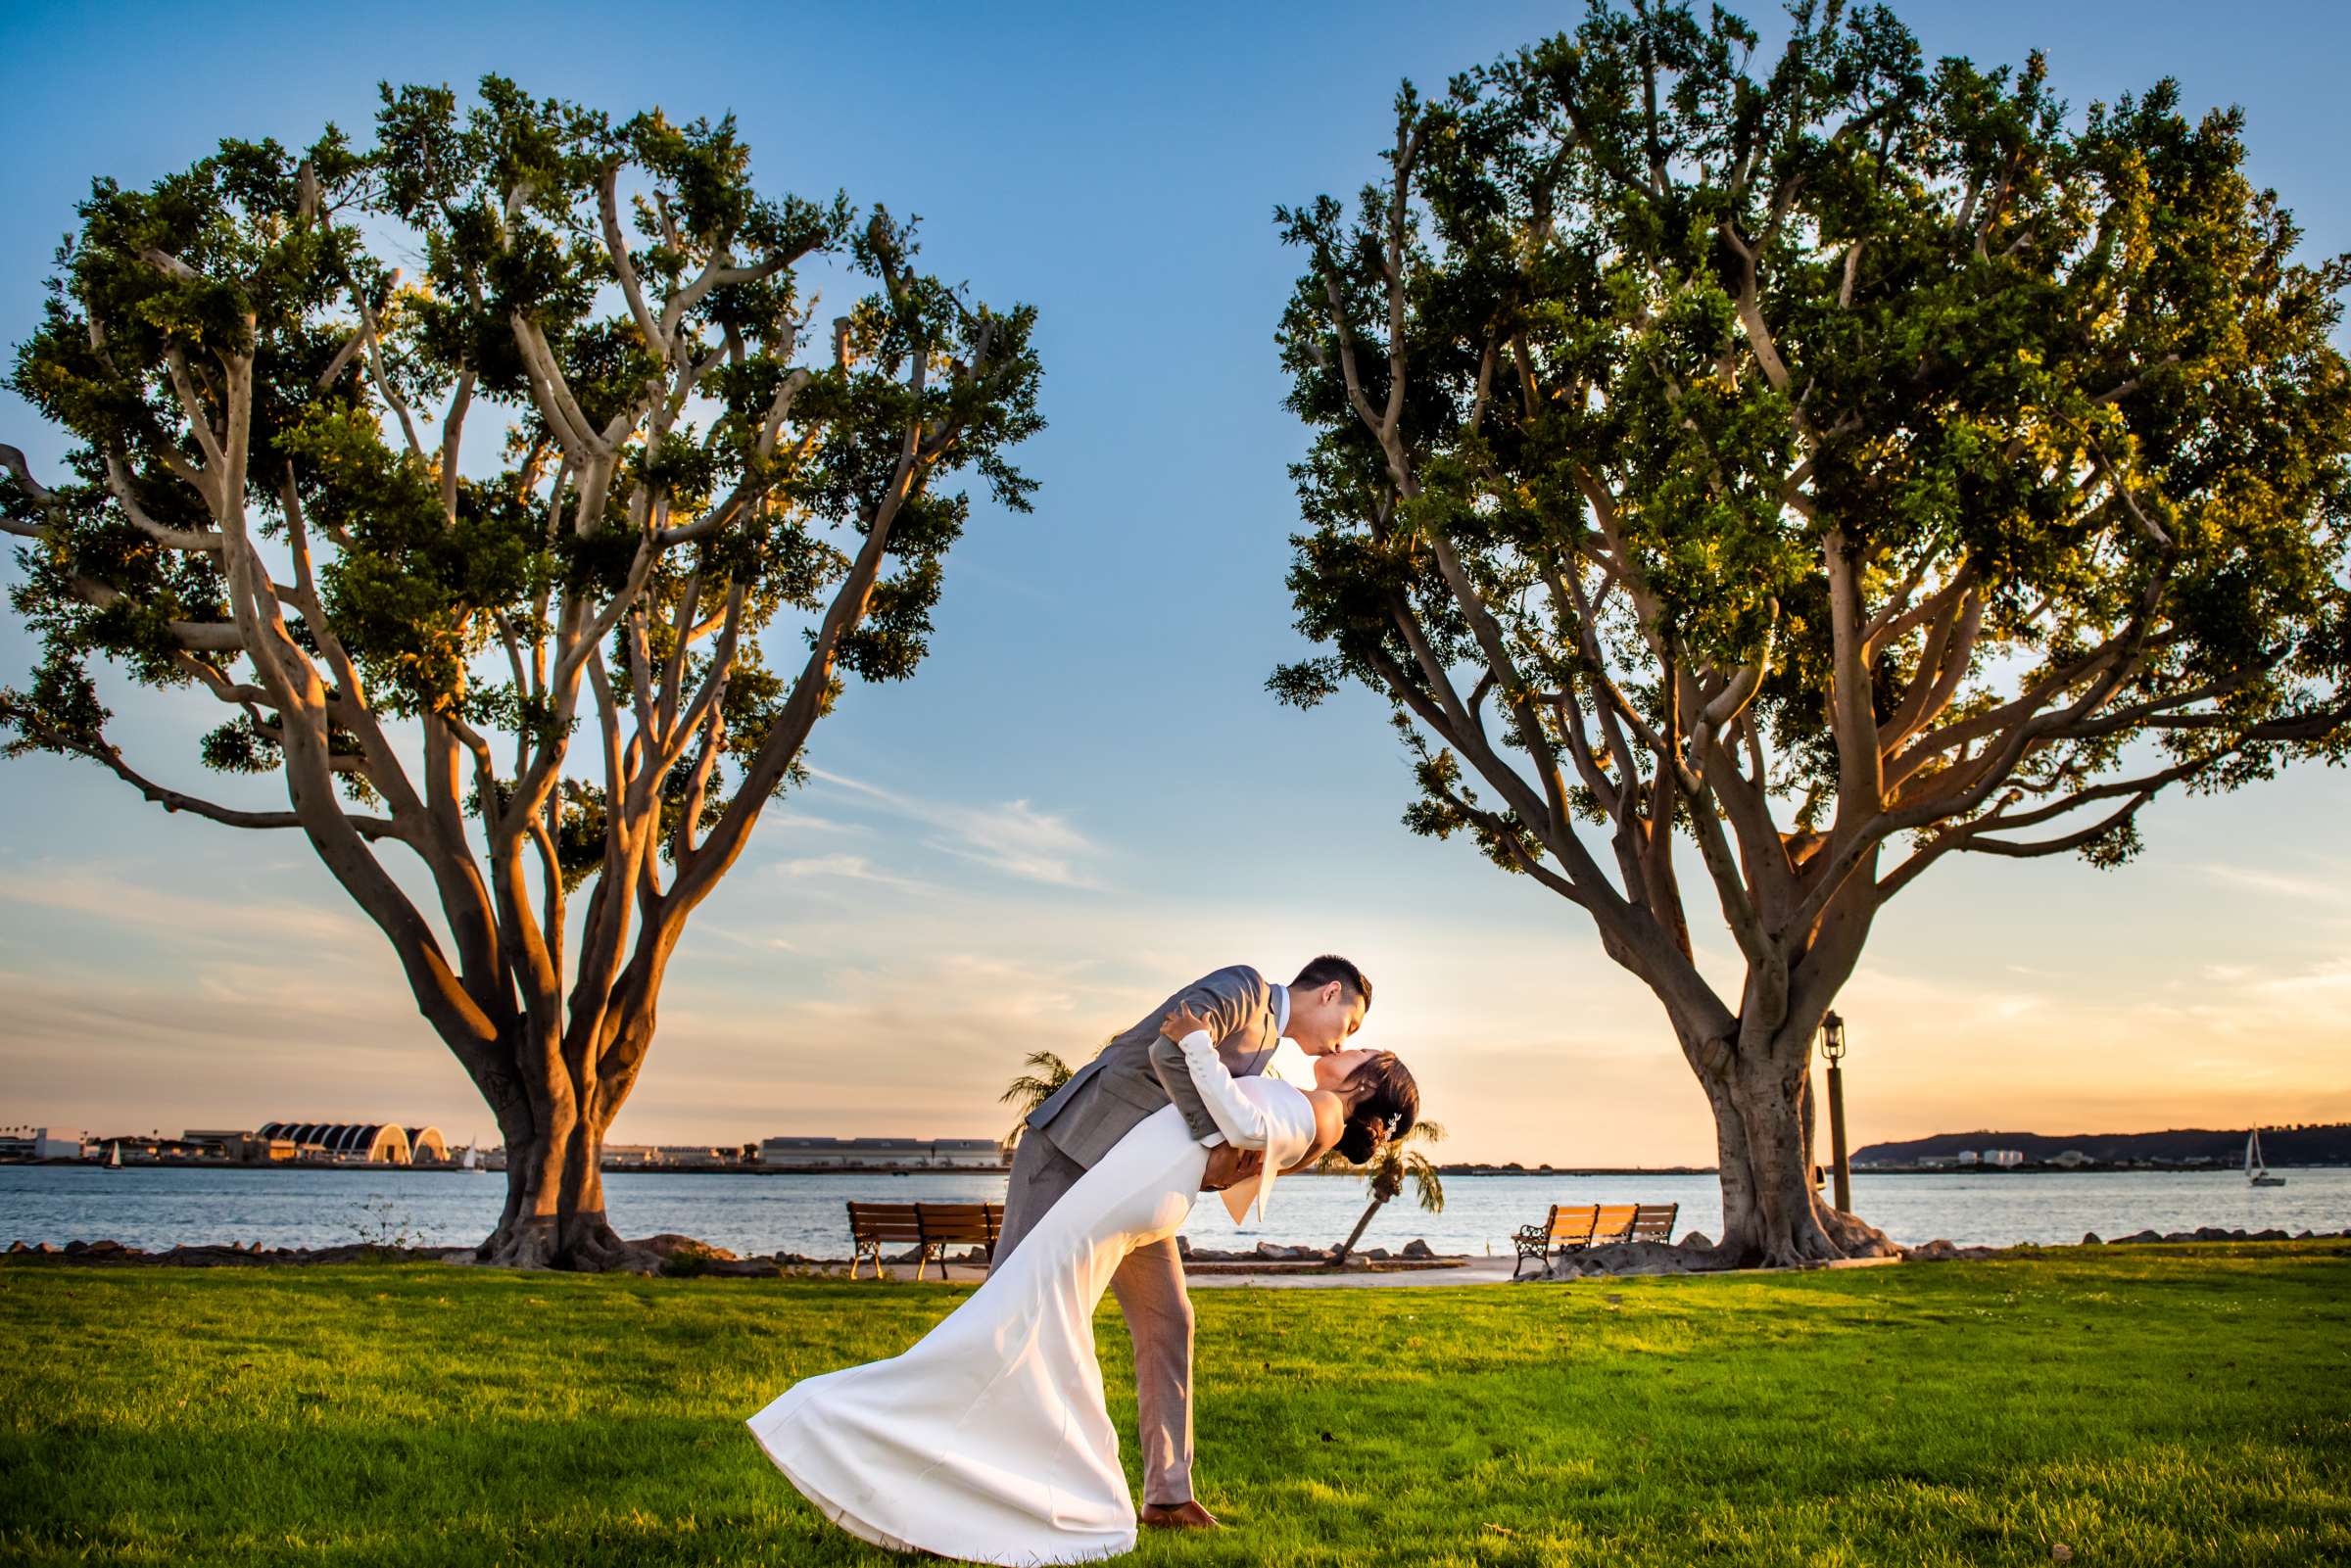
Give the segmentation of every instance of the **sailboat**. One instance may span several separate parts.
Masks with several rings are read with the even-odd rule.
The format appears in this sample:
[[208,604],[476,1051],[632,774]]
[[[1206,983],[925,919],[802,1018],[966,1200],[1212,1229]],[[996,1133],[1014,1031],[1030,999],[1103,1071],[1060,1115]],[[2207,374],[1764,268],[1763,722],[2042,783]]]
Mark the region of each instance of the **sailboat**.
[[110,1145],[110,1153],[105,1164],[105,1168],[116,1169],[121,1168],[121,1161],[119,1141]]
[[2250,1134],[2245,1155],[2245,1172],[2250,1185],[2257,1187],[2285,1186],[2285,1178],[2270,1174],[2261,1153],[2259,1131],[2256,1127]]

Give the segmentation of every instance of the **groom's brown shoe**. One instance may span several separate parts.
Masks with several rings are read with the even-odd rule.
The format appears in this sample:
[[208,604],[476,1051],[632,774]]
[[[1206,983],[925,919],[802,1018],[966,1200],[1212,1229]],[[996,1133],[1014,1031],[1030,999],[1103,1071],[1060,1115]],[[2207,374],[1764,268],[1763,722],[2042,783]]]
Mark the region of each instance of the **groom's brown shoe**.
[[1139,1514],[1140,1523],[1151,1528],[1177,1530],[1212,1530],[1222,1528],[1221,1522],[1195,1499],[1176,1504],[1145,1503]]

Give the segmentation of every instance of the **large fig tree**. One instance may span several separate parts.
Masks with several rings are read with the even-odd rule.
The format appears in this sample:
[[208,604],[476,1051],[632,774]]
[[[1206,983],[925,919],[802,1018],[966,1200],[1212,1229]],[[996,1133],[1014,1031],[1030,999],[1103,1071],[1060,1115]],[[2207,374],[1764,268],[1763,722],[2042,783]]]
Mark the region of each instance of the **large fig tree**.
[[[1307,263],[1280,332],[1295,411],[1314,427],[1292,580],[1302,629],[1324,652],[1275,675],[1275,691],[1306,704],[1354,680],[1389,700],[1417,769],[1412,829],[1470,836],[1488,857],[1579,907],[1612,959],[1653,989],[1714,1115],[1725,1218],[1711,1261],[1784,1263],[1885,1250],[1883,1236],[1815,1194],[1808,1082],[1812,1039],[1888,900],[1947,857],[2074,854],[2110,867],[2136,851],[2135,815],[2162,790],[2231,790],[2298,756],[2341,760],[2350,724],[2351,600],[2343,583],[2351,380],[2330,337],[2351,261],[2297,262],[2291,217],[2246,178],[2237,112],[2184,118],[2171,80],[2070,119],[2035,56],[2022,71],[1926,63],[1890,12],[1802,3],[1770,52],[1743,20],[1668,4],[1595,7],[1581,27],[1463,75],[1436,102],[1403,90],[1385,168],[1353,211],[1328,196],[1279,218]],[[1736,990],[1718,990],[1692,960],[1691,891],[1712,901],[1743,964]]]
[[[1031,309],[990,310],[917,270],[911,227],[877,210],[760,195],[733,121],[616,120],[488,78],[468,109],[443,88],[385,89],[369,148],[330,128],[307,152],[241,140],[143,192],[98,180],[67,246],[41,328],[17,351],[12,387],[75,440],[65,474],[39,478],[6,448],[5,526],[23,539],[14,603],[44,650],[25,687],[0,692],[7,750],[82,757],[185,819],[299,834],[390,942],[423,1017],[489,1102],[507,1149],[507,1201],[484,1260],[594,1268],[628,1257],[604,1215],[600,1147],[648,1060],[664,973],[690,918],[735,862],[847,678],[904,679],[923,656],[945,553],[970,513],[944,477],[972,470],[1013,508],[1030,491],[1005,451],[1037,428]],[[218,711],[201,762],[283,785],[284,810],[209,799],[107,722],[95,666]],[[846,297],[820,324],[807,277],[816,269]]]

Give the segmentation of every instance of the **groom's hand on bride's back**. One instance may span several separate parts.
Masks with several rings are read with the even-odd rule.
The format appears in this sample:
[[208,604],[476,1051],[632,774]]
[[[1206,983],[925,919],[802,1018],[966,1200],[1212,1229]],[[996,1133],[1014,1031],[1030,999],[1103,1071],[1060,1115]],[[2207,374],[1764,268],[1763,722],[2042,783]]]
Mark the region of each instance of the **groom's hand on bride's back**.
[[1169,1038],[1179,1041],[1195,1030],[1208,1031],[1215,1038],[1216,1024],[1212,1018],[1195,1010],[1188,1002],[1181,1002],[1163,1017],[1160,1032]]
[[1200,1189],[1205,1192],[1221,1191],[1261,1172],[1265,1156],[1262,1151],[1238,1149],[1229,1144],[1222,1144],[1210,1151]]

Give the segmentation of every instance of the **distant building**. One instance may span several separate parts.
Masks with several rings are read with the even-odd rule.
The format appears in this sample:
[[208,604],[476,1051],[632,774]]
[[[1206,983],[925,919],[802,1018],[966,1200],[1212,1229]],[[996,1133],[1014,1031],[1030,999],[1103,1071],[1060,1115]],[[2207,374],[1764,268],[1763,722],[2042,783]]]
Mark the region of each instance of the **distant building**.
[[21,1133],[0,1134],[0,1160],[21,1160],[80,1159],[84,1151],[83,1137],[77,1133],[67,1136],[52,1136],[47,1127],[36,1127]]
[[2024,1152],[2014,1149],[1990,1149],[1982,1152],[1981,1159],[1984,1164],[2006,1168],[2022,1165],[2025,1160]]
[[710,1168],[742,1166],[744,1163],[742,1146],[660,1146],[606,1143],[602,1146],[601,1163],[605,1169]]
[[1983,1157],[1976,1151],[1964,1150],[1956,1153],[1953,1159],[1953,1163],[1962,1166],[1981,1164]]
[[407,1128],[391,1123],[339,1123],[273,1121],[263,1124],[252,1136],[261,1140],[283,1140],[294,1146],[296,1158],[356,1163],[408,1164],[418,1158],[430,1161],[446,1161],[449,1155],[441,1133],[434,1127]]
[[2064,1168],[2078,1168],[2098,1163],[2093,1158],[2079,1150],[2069,1149],[2049,1158],[2045,1164]]
[[151,1133],[97,1135],[85,1147],[84,1158],[111,1160],[118,1157],[124,1163],[198,1160],[206,1157],[206,1146],[179,1138],[166,1137]]
[[738,1164],[742,1163],[740,1146],[723,1148],[712,1146],[659,1146],[655,1151],[658,1164],[668,1166],[702,1167]]
[[759,1164],[765,1165],[839,1168],[878,1167],[998,1168],[1009,1163],[1003,1146],[994,1140],[982,1138],[936,1139],[864,1137],[856,1138],[792,1136],[764,1138],[759,1147]]
[[216,1129],[185,1129],[182,1142],[199,1146],[199,1158],[217,1158],[247,1164],[262,1164],[292,1160],[299,1157],[301,1150],[291,1139],[264,1135],[257,1131]]

